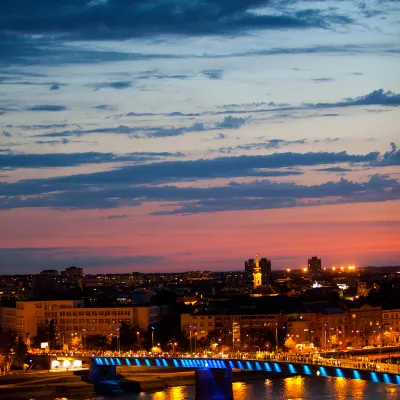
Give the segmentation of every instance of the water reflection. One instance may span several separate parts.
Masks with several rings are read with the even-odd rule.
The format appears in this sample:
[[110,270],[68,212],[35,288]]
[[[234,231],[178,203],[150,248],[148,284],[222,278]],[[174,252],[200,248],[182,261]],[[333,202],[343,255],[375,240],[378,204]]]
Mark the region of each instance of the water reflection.
[[[233,388],[234,400],[262,400],[266,399],[275,400],[337,400],[380,400],[387,399],[391,400],[400,399],[400,386],[392,385],[386,385],[382,383],[376,384],[372,382],[340,378],[304,377],[296,376],[287,378],[277,379],[258,380],[247,382],[233,382]],[[179,386],[149,393],[142,393],[137,395],[131,394],[118,397],[118,400],[195,400],[195,390],[194,386]],[[111,398],[101,397],[101,400],[111,400]]]
[[248,383],[242,382],[234,382],[232,385],[233,391],[233,395],[235,400],[247,400],[249,396],[249,387]]
[[[138,395],[130,395],[129,398],[131,400],[137,399],[144,400],[190,400],[194,399],[194,386],[178,386],[174,387],[168,388],[162,391],[158,391],[150,393],[141,393]],[[125,400],[125,396],[120,399]]]
[[283,388],[284,392],[283,394],[284,398],[288,399],[289,400],[301,399],[304,397],[305,391],[305,378],[300,376],[296,376],[294,377],[289,377],[284,379],[283,382]]

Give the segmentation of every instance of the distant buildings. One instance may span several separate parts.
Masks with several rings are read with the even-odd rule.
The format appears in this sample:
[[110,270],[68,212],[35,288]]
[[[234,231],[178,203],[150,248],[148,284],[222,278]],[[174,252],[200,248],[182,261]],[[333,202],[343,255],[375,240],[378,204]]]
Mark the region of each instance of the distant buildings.
[[309,274],[313,276],[317,276],[321,274],[322,268],[322,266],[321,259],[315,256],[309,259],[308,260],[308,270]]
[[[259,265],[262,277],[262,284],[270,284],[272,279],[271,278],[271,261],[266,258],[261,258],[259,261]],[[245,263],[245,271],[248,275],[253,277],[254,270],[256,267],[256,260],[254,259],[248,259]]]

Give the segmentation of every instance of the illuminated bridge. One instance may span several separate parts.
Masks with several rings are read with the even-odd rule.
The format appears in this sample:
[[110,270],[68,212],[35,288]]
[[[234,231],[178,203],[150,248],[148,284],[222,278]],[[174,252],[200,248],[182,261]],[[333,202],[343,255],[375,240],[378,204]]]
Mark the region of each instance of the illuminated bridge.
[[329,377],[346,378],[361,380],[367,380],[379,383],[400,385],[400,374],[337,366],[321,365],[287,362],[235,359],[191,358],[164,358],[142,357],[92,357],[91,362],[91,376],[94,381],[113,379],[116,375],[116,368],[125,366],[132,367],[158,367],[195,369],[196,387],[196,400],[215,398],[216,399],[232,399],[232,370],[237,369],[268,373],[278,376],[286,376],[295,375]]

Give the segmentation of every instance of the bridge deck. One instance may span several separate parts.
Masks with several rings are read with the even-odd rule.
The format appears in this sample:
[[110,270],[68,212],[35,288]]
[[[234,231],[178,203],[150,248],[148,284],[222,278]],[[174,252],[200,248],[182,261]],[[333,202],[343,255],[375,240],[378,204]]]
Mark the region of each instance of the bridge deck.
[[348,378],[362,380],[367,380],[389,384],[395,384],[400,385],[400,374],[376,371],[367,369],[358,369],[351,366],[338,366],[315,364],[308,364],[292,362],[286,362],[237,359],[189,358],[167,358],[145,357],[93,357],[93,362],[98,366],[128,366],[186,368],[194,369],[198,368],[223,369],[237,369],[291,375],[303,375],[329,377]]

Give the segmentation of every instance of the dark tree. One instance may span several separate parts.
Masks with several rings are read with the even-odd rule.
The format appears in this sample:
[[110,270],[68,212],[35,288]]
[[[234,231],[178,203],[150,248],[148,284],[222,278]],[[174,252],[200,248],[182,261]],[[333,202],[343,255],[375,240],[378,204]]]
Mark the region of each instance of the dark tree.
[[106,350],[110,347],[108,342],[106,336],[102,335],[88,335],[86,338],[86,346],[88,349],[95,350]]
[[49,323],[48,330],[49,346],[50,350],[52,347],[53,349],[55,348],[56,336],[56,332],[53,318]]
[[32,347],[35,348],[40,348],[42,342],[49,342],[49,330],[48,326],[43,325],[39,325],[37,328],[37,334],[33,339]]
[[[177,347],[183,350],[187,350],[189,347],[189,340],[185,332],[181,328],[180,313],[176,312],[172,312],[167,315],[158,323],[153,325],[154,331],[153,335],[155,344],[160,343],[162,349],[167,349],[169,341],[173,341],[178,343]],[[151,347],[151,326],[144,334],[143,337],[143,343],[144,347],[149,348]]]
[[175,293],[167,290],[161,290],[163,291],[158,291],[152,298],[152,303],[155,305],[159,306],[168,305],[172,305],[176,304],[176,299],[177,297]]
[[8,354],[11,350],[11,349],[15,349],[16,341],[16,334],[13,332],[0,332],[0,353]]
[[27,355],[27,346],[22,337],[23,336],[19,336],[17,340],[15,351],[15,357],[14,364],[17,366],[22,367],[24,363],[25,359]]
[[313,343],[315,347],[320,348],[321,348],[322,344],[320,338],[318,337],[314,337],[313,339]]
[[122,351],[130,350],[137,341],[136,334],[136,330],[130,327],[131,326],[124,322],[122,322],[120,327],[119,330],[119,335],[120,347]]

